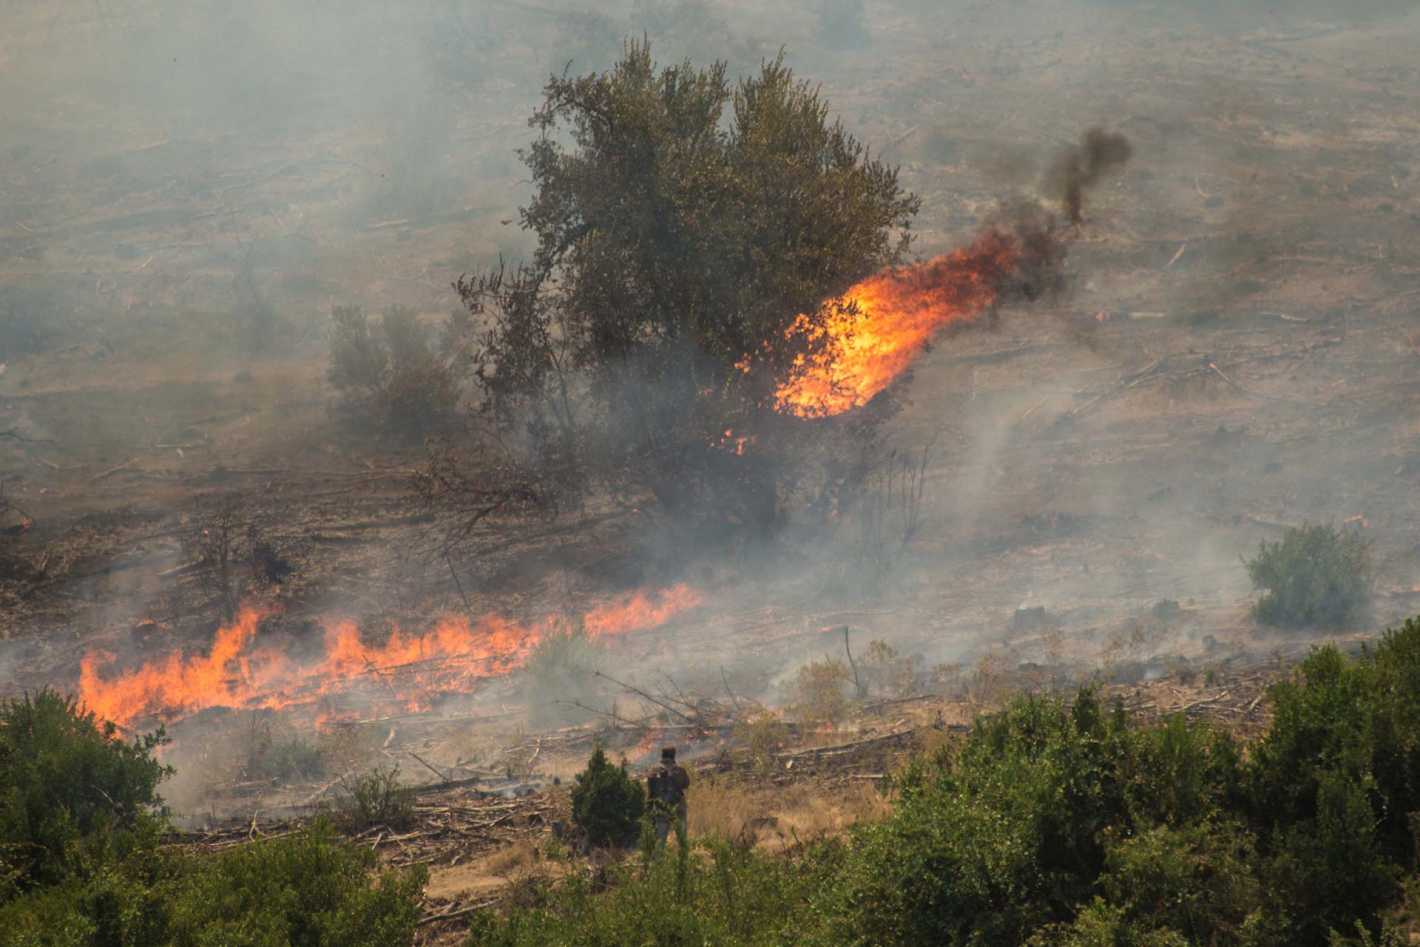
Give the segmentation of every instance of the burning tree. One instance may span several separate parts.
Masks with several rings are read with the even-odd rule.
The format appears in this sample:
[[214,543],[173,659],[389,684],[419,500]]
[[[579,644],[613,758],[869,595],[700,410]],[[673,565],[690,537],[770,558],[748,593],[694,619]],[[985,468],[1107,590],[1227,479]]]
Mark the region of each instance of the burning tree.
[[532,262],[463,278],[457,286],[470,314],[462,327],[480,343],[467,347],[489,411],[546,463],[588,478],[597,473],[615,488],[648,489],[672,513],[707,510],[763,529],[778,519],[781,491],[798,475],[809,437],[803,422],[775,409],[779,381],[823,352],[832,339],[823,329],[842,307],[823,306],[856,281],[903,258],[918,200],[899,186],[897,170],[876,159],[835,120],[814,87],[795,78],[780,58],[763,64],[758,74],[732,84],[723,65],[657,67],[646,44],[632,42],[615,68],[597,75],[553,77],[531,122],[541,135],[522,156],[532,175],[536,196],[522,211],[522,225],[537,237]]
[[871,467],[876,425],[892,408],[881,396],[945,326],[973,321],[1007,298],[1033,298],[1061,287],[1067,236],[1081,223],[1084,192],[1129,159],[1131,147],[1122,136],[1094,129],[1056,158],[1041,188],[1066,214],[1026,201],[1005,208],[963,249],[902,266],[919,200],[899,186],[897,170],[876,159],[835,120],[814,87],[795,78],[780,58],[763,64],[758,74],[731,84],[724,65],[656,67],[647,44],[630,43],[621,62],[606,73],[551,79],[531,123],[541,134],[524,154],[536,192],[521,218],[538,243],[531,263],[461,278],[457,286],[466,308],[454,328],[486,397],[486,406],[506,431],[516,431],[558,483],[583,489],[597,472],[616,489],[647,489],[672,513],[705,511],[764,530],[780,520],[782,498],[812,474],[820,488],[852,483]]

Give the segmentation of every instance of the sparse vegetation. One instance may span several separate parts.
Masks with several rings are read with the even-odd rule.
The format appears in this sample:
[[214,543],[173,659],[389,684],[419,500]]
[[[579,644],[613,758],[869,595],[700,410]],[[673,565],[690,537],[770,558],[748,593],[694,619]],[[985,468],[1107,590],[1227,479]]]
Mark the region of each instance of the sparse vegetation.
[[375,826],[382,826],[394,831],[406,829],[414,820],[413,793],[400,783],[398,767],[375,769],[346,781],[340,788],[335,810],[336,822],[346,831],[357,833]]
[[1261,623],[1291,628],[1308,627],[1335,628],[1359,619],[1369,607],[1372,581],[1371,544],[1356,531],[1324,525],[1304,525],[1286,531],[1279,541],[1261,544],[1257,555],[1245,564],[1255,587],[1264,593],[1255,606],[1255,616]]
[[848,666],[834,658],[825,658],[807,663],[798,669],[795,679],[795,711],[805,723],[833,725],[840,721],[849,709],[850,703],[848,692],[851,677]]
[[531,722],[540,725],[583,722],[593,716],[593,702],[601,692],[594,674],[605,662],[605,649],[594,641],[581,629],[571,629],[545,635],[533,649],[523,669],[526,698]]
[[439,351],[432,331],[411,309],[396,306],[386,309],[375,327],[361,307],[336,307],[331,314],[331,359],[327,378],[342,398],[340,409],[350,419],[397,440],[418,441],[449,426],[458,403],[459,391],[448,361]]
[[635,843],[646,804],[645,788],[627,773],[625,765],[616,766],[608,761],[602,748],[598,745],[589,759],[586,770],[577,775],[571,795],[573,822],[584,832],[589,844],[598,847],[612,846],[623,847]]
[[186,555],[195,563],[197,580],[226,620],[230,621],[236,614],[242,601],[249,594],[281,582],[291,573],[293,567],[264,536],[261,529],[251,518],[247,501],[240,497],[228,496],[219,498],[196,510],[193,528],[183,538]]
[[285,734],[277,732],[270,714],[257,712],[252,714],[245,731],[243,777],[252,780],[267,779],[275,781],[317,778],[326,772],[326,762],[321,747],[297,734]]

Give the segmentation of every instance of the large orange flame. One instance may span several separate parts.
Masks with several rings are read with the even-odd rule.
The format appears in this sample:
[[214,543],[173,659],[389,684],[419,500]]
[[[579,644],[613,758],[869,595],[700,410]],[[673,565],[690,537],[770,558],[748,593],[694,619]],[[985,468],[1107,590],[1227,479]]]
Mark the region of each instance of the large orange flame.
[[[89,652],[81,661],[79,689],[81,702],[100,717],[124,725],[143,717],[178,718],[211,708],[279,708],[308,703],[349,689],[357,681],[409,710],[425,709],[433,695],[469,691],[480,680],[519,668],[543,637],[575,627],[564,616],[553,615],[529,624],[488,614],[472,621],[463,616],[445,616],[428,632],[412,635],[395,627],[383,643],[365,644],[356,624],[344,619],[326,623],[323,656],[310,662],[297,662],[275,647],[256,645],[257,626],[273,612],[264,605],[243,606],[234,622],[218,629],[208,653],[190,656],[174,653],[105,679],[99,669],[114,657],[102,651]],[[606,637],[655,627],[704,601],[701,592],[682,584],[651,592],[635,592],[593,607],[582,617],[582,626],[592,637]]]
[[991,230],[978,237],[970,246],[911,266],[890,269],[868,277],[824,305],[826,319],[817,325],[806,315],[799,315],[788,332],[825,343],[814,356],[799,356],[789,377],[776,392],[776,409],[804,417],[821,417],[839,414],[868,402],[905,370],[944,326],[974,319],[996,302],[1005,284],[1016,268],[1023,248],[1012,234]]

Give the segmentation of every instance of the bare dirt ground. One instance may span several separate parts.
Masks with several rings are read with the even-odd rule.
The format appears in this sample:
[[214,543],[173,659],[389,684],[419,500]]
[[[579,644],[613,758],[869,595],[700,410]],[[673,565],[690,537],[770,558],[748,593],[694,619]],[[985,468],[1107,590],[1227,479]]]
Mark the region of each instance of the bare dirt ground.
[[[870,3],[870,45],[827,54],[808,12],[725,6],[732,32],[788,44],[790,64],[817,80],[848,126],[895,162],[923,200],[919,252],[941,252],[965,240],[1004,195],[1029,187],[1042,157],[1092,123],[1123,130],[1136,146],[1133,164],[1096,197],[1071,255],[1072,293],[941,339],[904,383],[892,440],[909,452],[930,444],[921,527],[883,575],[864,581],[863,546],[846,523],[839,543],[797,526],[772,551],[699,556],[648,508],[608,502],[559,520],[488,519],[448,558],[441,522],[418,502],[409,483],[426,453],[354,435],[331,414],[323,327],[331,304],[409,304],[434,317],[456,304],[448,285],[458,274],[526,246],[510,221],[523,194],[516,159],[559,10],[491,4],[486,21],[520,41],[480,46],[476,72],[441,75],[439,161],[421,171],[444,198],[423,201],[397,148],[402,126],[352,123],[314,80],[311,107],[279,129],[199,114],[164,122],[135,104],[115,107],[94,53],[142,23],[144,4],[57,15],[38,5],[6,8],[0,79],[21,88],[0,153],[0,286],[8,330],[38,310],[34,344],[9,341],[0,385],[0,478],[11,509],[0,597],[0,693],[76,684],[81,655],[99,647],[126,661],[208,645],[220,616],[184,545],[205,502],[232,498],[293,567],[262,634],[297,650],[335,612],[370,630],[422,627],[451,610],[530,617],[635,587],[687,581],[707,594],[704,605],[613,645],[626,683],[708,697],[792,705],[788,676],[807,659],[843,653],[841,627],[917,658],[911,686],[830,731],[793,732],[763,766],[749,764],[732,727],[690,729],[671,715],[631,730],[604,719],[596,732],[637,765],[674,739],[706,772],[746,769],[749,783],[809,782],[801,808],[820,809],[831,788],[877,780],[906,746],[962,724],[1012,691],[1103,679],[1144,712],[1210,713],[1246,731],[1265,719],[1262,683],[1322,638],[1258,629],[1242,556],[1301,521],[1345,523],[1374,539],[1378,568],[1374,618],[1337,636],[1351,647],[1420,607],[1420,277],[1416,17],[1369,24],[1256,18],[1223,24],[1042,1],[1013,6]],[[422,795],[420,829],[370,839],[386,859],[434,864],[430,916],[478,903],[537,857],[499,852],[538,844],[566,804],[558,786],[583,763],[595,730],[533,726],[517,675],[488,681],[470,701],[417,714],[372,704],[328,741],[348,767],[395,760],[410,780],[460,784]],[[212,747],[202,787],[183,800],[196,845],[280,832],[300,805],[317,806],[336,777],[255,786],[222,761],[245,714],[212,712],[171,725],[179,745]]]

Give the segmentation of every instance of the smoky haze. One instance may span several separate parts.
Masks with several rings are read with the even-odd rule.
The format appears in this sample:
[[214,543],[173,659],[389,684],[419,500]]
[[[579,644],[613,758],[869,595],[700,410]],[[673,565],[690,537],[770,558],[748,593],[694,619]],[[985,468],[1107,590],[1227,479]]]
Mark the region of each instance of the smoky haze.
[[[219,619],[215,600],[184,590],[199,499],[233,495],[252,503],[252,523],[294,567],[292,609],[273,641],[318,651],[317,617],[339,612],[373,630],[430,627],[439,612],[580,613],[587,597],[685,581],[706,594],[665,646],[627,636],[626,674],[672,673],[685,685],[792,704],[795,669],[842,646],[825,628],[888,642],[943,687],[979,678],[987,667],[1052,666],[1073,680],[1126,667],[1137,676],[1299,645],[1250,624],[1251,585],[1239,560],[1289,525],[1326,521],[1365,530],[1378,549],[1377,607],[1365,635],[1413,609],[1420,448],[1414,428],[1416,222],[1420,16],[1405,2],[1126,2],[1122,0],[865,0],[564,2],[99,0],[59,4],[12,0],[0,7],[0,387],[0,478],[29,519],[23,555],[66,591],[63,599],[8,599],[0,692],[16,693],[40,678],[71,686],[90,638],[122,662],[208,644]],[[518,214],[531,195],[519,152],[548,75],[606,69],[643,34],[660,62],[726,60],[737,75],[779,54],[922,200],[913,252],[924,259],[956,249],[1015,208],[1044,206],[1075,225],[1054,292],[1002,304],[974,325],[942,335],[889,393],[901,400],[863,501],[798,517],[771,548],[713,542],[650,511],[597,499],[575,541],[548,527],[481,526],[454,552],[414,514],[386,533],[407,474],[426,458],[421,437],[395,443],[341,428],[327,374],[333,308],[408,306],[436,333],[457,302],[457,277],[531,254]],[[503,680],[449,714],[517,704],[521,685]],[[389,687],[374,678],[360,695],[374,704]]]

